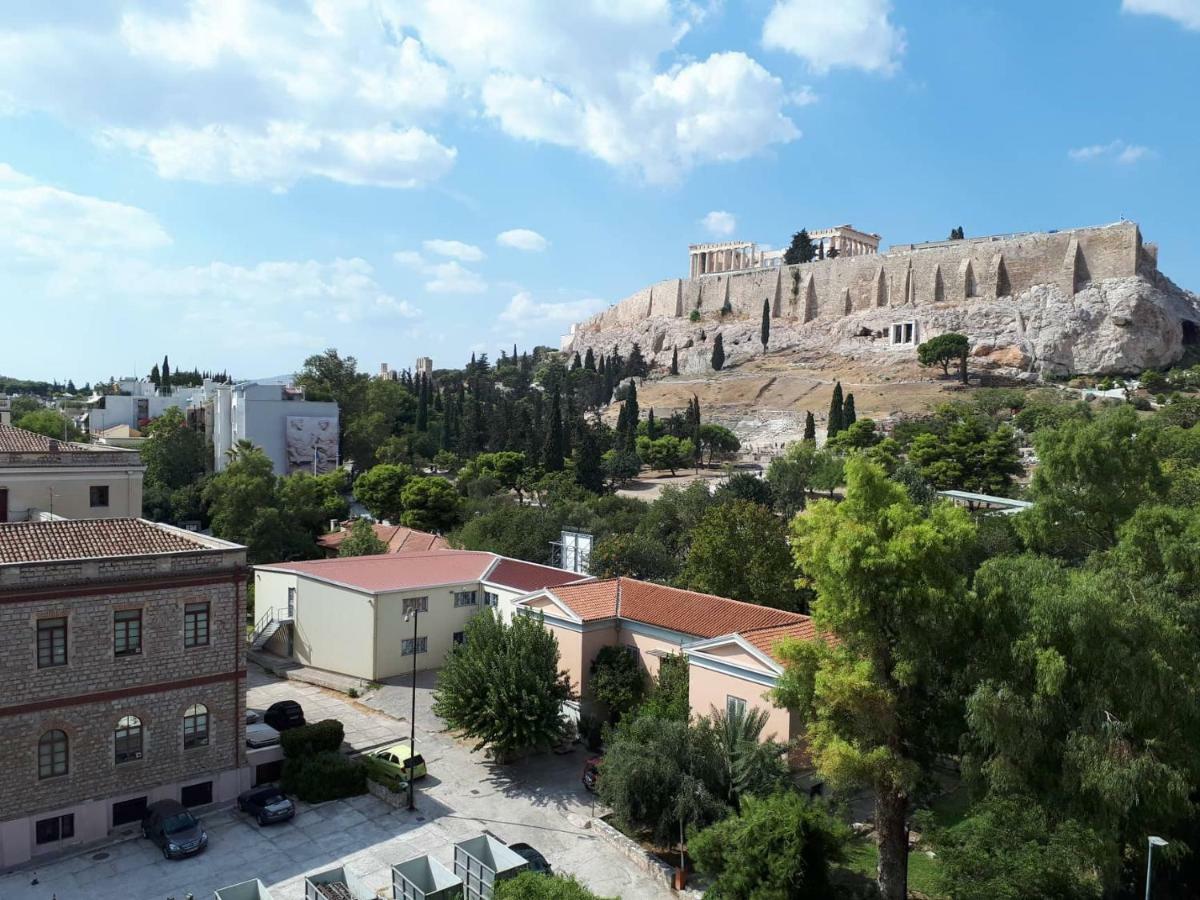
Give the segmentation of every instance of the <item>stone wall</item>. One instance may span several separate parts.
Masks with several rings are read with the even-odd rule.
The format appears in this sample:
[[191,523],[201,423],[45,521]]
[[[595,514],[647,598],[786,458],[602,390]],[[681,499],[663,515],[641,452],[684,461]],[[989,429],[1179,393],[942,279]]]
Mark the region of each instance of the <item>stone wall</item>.
[[[772,350],[791,347],[838,352],[901,351],[915,357],[915,343],[949,330],[964,330],[976,347],[987,346],[981,362],[1058,374],[1164,365],[1180,357],[1184,321],[1200,321],[1196,297],[1180,290],[1157,272],[1157,249],[1144,246],[1136,223],[1123,223],[1059,232],[1021,234],[895,247],[885,254],[821,260],[799,265],[663,282],[640,292],[578,325],[565,349],[627,352],[636,340],[653,365],[666,366],[674,349],[680,352],[681,371],[699,373],[708,369],[702,345],[720,330],[730,366],[754,355],[764,302],[772,309]],[[912,321],[920,338],[908,347],[893,347],[887,336],[890,323]],[[698,311],[700,324],[689,320]]]

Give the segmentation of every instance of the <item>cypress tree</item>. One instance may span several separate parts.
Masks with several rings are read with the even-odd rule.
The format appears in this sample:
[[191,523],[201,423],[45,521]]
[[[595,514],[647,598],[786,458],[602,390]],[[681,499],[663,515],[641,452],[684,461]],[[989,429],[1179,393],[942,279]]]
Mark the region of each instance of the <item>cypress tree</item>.
[[577,350],[574,355],[572,363],[570,369],[574,371],[581,368],[582,364],[581,357]]
[[631,380],[629,384],[623,408],[627,411],[626,418],[626,428],[624,436],[624,448],[633,453],[636,449],[637,428],[639,419],[639,408],[635,383]]
[[453,399],[448,397],[444,405],[444,412],[442,417],[440,441],[440,449],[450,451],[453,445],[452,424],[453,414],[454,410],[453,405]]
[[720,371],[723,367],[725,359],[725,354],[723,348],[723,342],[721,333],[718,333],[714,340],[711,361],[712,368],[716,371]]
[[546,430],[543,460],[544,467],[548,471],[561,471],[564,466],[564,449],[563,430],[559,390],[557,386],[552,392],[549,401],[548,422]]
[[843,427],[847,428],[856,422],[855,402],[853,393],[846,394],[843,410]]
[[159,367],[157,363],[155,363],[149,373],[149,381],[157,387],[161,386],[161,377]]
[[678,362],[678,348],[673,348],[673,352],[670,367],[670,375],[679,375]]
[[815,420],[812,412],[807,410],[803,435],[803,440],[807,442],[811,442],[815,443],[816,437]]
[[763,304],[760,337],[764,352],[764,354],[767,348],[770,334],[770,320],[771,320],[769,299],[765,298]]
[[839,380],[835,385],[830,405],[827,423],[827,440],[844,429],[843,391]]
[[646,423],[647,424],[646,435],[651,441],[658,437],[657,430],[657,425],[655,419],[653,407],[648,412]]
[[596,371],[596,364],[594,354],[592,348],[588,347],[586,350],[584,357],[583,367],[589,371]]
[[171,379],[169,363],[165,354],[161,369],[161,379],[160,392],[165,395],[171,394]]
[[578,447],[574,456],[575,465],[574,470],[577,483],[584,488],[599,494],[604,490],[604,474],[602,468],[600,447],[593,429],[584,424],[580,434]]

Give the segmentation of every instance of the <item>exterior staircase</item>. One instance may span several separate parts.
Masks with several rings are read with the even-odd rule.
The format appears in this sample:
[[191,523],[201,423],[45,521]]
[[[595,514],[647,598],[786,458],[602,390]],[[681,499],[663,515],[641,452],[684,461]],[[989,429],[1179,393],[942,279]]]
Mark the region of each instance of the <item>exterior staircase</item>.
[[290,625],[293,619],[290,609],[276,609],[272,607],[267,609],[257,621],[248,639],[249,651],[260,651],[279,630],[283,625]]
[[281,626],[281,623],[276,619],[272,619],[264,626],[255,632],[250,643],[250,649],[256,651],[262,649],[265,644],[275,635]]

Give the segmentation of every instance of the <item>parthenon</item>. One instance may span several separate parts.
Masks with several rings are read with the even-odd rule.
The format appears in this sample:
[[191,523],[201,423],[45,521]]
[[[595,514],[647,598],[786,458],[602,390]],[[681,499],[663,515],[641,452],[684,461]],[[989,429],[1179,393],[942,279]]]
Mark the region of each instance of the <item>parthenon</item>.
[[[783,264],[784,251],[760,249],[755,243],[744,241],[728,241],[689,245],[689,279],[722,273],[777,267]],[[835,250],[837,256],[848,257],[878,254],[881,237],[877,234],[862,232],[847,224],[810,232],[810,239],[822,248],[820,255],[824,256]]]

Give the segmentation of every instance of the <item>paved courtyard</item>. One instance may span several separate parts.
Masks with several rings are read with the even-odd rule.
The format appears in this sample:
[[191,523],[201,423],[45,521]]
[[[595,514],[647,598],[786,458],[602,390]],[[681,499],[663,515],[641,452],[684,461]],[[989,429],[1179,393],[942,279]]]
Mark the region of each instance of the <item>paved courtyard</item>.
[[[182,900],[189,891],[199,900],[210,900],[215,889],[257,877],[267,884],[276,900],[302,900],[304,874],[343,864],[373,888],[390,888],[390,866],[426,852],[450,866],[453,842],[487,831],[506,842],[525,841],[538,848],[558,872],[574,874],[600,895],[641,900],[673,895],[585,826],[593,801],[578,781],[587,752],[578,748],[566,755],[545,755],[510,766],[494,766],[445,734],[429,710],[433,677],[418,677],[416,744],[427,760],[430,775],[419,784],[416,813],[395,809],[370,795],[313,806],[302,804],[294,821],[262,829],[232,809],[211,811],[201,816],[211,837],[208,851],[188,860],[167,863],[149,842],[135,838],[0,877],[0,900]],[[248,707],[259,711],[285,696],[299,700],[309,721],[332,716],[345,722],[348,743],[357,748],[377,746],[407,735],[411,690],[406,679],[387,684],[357,701],[316,686],[270,678],[251,666]]]

